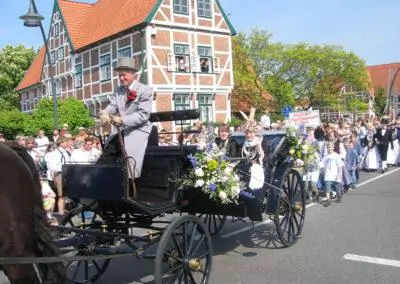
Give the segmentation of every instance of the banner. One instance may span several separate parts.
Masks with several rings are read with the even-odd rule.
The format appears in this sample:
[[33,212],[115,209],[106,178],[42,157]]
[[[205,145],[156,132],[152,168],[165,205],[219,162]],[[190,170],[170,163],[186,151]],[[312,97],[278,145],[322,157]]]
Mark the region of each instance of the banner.
[[291,112],[289,115],[289,121],[297,125],[304,124],[306,128],[307,127],[315,127],[320,125],[320,121],[319,110],[315,110],[311,111],[307,111]]

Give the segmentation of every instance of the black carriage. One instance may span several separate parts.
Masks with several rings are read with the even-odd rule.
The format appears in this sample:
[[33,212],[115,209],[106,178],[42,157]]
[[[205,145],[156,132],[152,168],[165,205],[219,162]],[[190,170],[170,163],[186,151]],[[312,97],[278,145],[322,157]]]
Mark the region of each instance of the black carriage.
[[[175,181],[185,175],[188,169],[187,156],[198,151],[196,145],[158,146],[158,135],[155,127],[150,136],[146,152],[141,176],[134,184],[130,183],[126,159],[119,164],[65,165],[63,169],[63,187],[65,195],[72,199],[79,199],[81,205],[67,214],[60,225],[53,227],[61,232],[62,239],[56,241],[62,253],[74,262],[67,263],[71,272],[70,281],[77,283],[94,282],[106,271],[111,258],[127,255],[134,255],[140,258],[155,260],[154,283],[178,283],[190,281],[194,283],[207,283],[210,274],[212,261],[212,249],[210,233],[215,234],[223,227],[227,216],[242,218],[248,217],[253,221],[261,221],[265,212],[276,225],[278,235],[284,246],[291,246],[296,242],[303,228],[305,213],[305,195],[300,175],[286,160],[287,150],[284,133],[264,134],[263,147],[269,153],[264,162],[266,184],[258,192],[254,200],[241,200],[238,204],[220,205],[209,199],[198,191],[180,189]],[[152,113],[151,122],[166,121],[181,121],[199,118],[199,110]],[[167,213],[188,212],[172,220],[160,218]],[[243,143],[244,135],[237,135],[233,138]],[[80,268],[83,262],[83,273],[76,273]],[[158,243],[158,248],[151,248]],[[132,233],[133,228],[138,232]]]

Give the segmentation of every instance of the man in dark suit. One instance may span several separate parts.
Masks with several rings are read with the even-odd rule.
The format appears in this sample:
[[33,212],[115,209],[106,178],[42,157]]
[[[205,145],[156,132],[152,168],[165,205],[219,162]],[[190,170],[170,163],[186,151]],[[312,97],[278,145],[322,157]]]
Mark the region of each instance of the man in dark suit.
[[386,171],[387,167],[387,155],[389,144],[393,150],[392,131],[390,127],[388,127],[389,121],[389,119],[384,117],[381,121],[381,127],[377,128],[376,134],[374,135],[374,139],[375,143],[377,146],[378,150],[381,160],[381,172],[383,173]]

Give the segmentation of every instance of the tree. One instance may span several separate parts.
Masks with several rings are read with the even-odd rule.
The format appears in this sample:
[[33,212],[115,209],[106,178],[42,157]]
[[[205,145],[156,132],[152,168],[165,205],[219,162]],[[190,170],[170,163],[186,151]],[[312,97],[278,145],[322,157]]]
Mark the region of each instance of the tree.
[[29,118],[27,114],[21,113],[20,111],[16,109],[11,109],[13,110],[6,110],[0,111],[0,132],[4,134],[5,138],[9,140],[14,140],[16,135],[25,133],[25,125]]
[[[68,98],[65,100],[58,100],[58,120],[60,124],[67,123],[72,130],[78,127],[90,127],[94,125],[94,121],[89,114],[89,110],[85,106],[83,102],[75,99],[76,98]],[[39,129],[43,129],[47,134],[51,134],[53,130],[54,125],[53,106],[51,99],[44,99],[39,101],[39,105],[37,109],[32,113],[29,120],[27,121],[25,129],[25,133],[29,135],[35,135]]]
[[386,91],[384,88],[377,88],[374,93],[374,114],[380,117],[384,115],[385,113],[385,109],[387,104],[387,100]]
[[6,45],[0,52],[0,103],[2,106],[2,110],[6,109],[19,108],[19,99],[18,95],[15,91],[15,89],[23,77],[25,72],[31,64],[36,54],[35,50],[32,48],[27,48],[22,45],[14,46]]

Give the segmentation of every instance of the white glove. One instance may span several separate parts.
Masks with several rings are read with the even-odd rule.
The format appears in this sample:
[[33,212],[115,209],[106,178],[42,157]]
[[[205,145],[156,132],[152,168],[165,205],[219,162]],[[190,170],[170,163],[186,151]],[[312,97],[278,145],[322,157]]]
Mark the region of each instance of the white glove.
[[100,111],[100,123],[104,125],[107,125],[111,123],[111,119],[110,115],[106,112],[104,111]]

